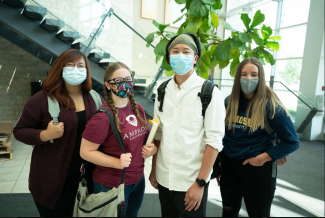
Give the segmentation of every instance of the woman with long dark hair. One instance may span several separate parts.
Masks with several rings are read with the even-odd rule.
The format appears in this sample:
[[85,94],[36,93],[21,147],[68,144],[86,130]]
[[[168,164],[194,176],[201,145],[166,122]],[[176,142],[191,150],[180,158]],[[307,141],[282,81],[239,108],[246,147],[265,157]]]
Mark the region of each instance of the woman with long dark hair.
[[98,113],[89,121],[84,132],[81,147],[81,156],[86,160],[95,164],[96,167],[93,173],[94,185],[94,189],[95,193],[106,192],[120,185],[120,181],[123,169],[126,168],[125,177],[125,189],[124,187],[126,215],[128,217],[136,217],[143,201],[145,187],[144,170],[144,161],[143,157],[147,158],[155,154],[157,149],[153,143],[145,145],[148,135],[148,131],[144,109],[140,104],[135,102],[133,91],[133,79],[131,71],[126,65],[120,62],[117,62],[107,67],[104,77],[104,90],[106,102],[101,106],[108,108],[110,113],[114,113],[116,126],[120,133],[127,153],[123,154],[121,149],[112,131],[107,114],[103,112]]
[[[289,114],[277,96],[270,88],[266,86],[264,69],[260,61],[255,58],[247,58],[240,63],[237,69],[231,95],[227,97],[225,101],[226,111],[226,129],[223,141],[224,148],[221,157],[222,161],[221,170],[220,186],[223,204],[223,217],[238,217],[243,197],[247,210],[249,216],[258,217],[269,217],[276,186],[276,176],[272,174],[274,167],[273,162],[283,158],[299,148],[299,140],[295,129]],[[281,141],[277,146],[273,146],[271,138],[266,129],[269,125]]]
[[[72,216],[74,202],[78,186],[78,180],[80,176],[79,170],[82,160],[80,156],[80,151],[81,135],[87,122],[97,110],[95,103],[89,92],[92,86],[89,64],[87,57],[79,51],[74,49],[69,49],[61,54],[55,61],[52,66],[48,76],[43,84],[43,90],[32,96],[25,105],[22,114],[14,128],[14,135],[17,140],[29,145],[35,145],[32,155],[29,179],[29,189],[33,197],[41,217],[65,217]],[[48,105],[48,97],[58,100],[60,111],[58,118],[59,123],[55,125],[49,112]]]

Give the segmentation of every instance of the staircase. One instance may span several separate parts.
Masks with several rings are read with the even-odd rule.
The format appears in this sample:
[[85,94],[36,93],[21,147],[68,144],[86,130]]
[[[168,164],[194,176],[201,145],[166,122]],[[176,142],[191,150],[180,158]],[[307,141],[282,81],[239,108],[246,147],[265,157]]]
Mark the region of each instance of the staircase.
[[[116,62],[110,54],[99,48],[94,48],[91,43],[97,34],[93,34],[93,38],[88,39],[72,28],[63,20],[58,19],[55,15],[51,14],[48,9],[43,7],[34,1],[20,0],[4,0],[0,2],[0,35],[10,41],[47,63],[51,65],[60,54],[66,50],[71,48],[79,50],[88,57],[92,76],[92,81],[93,89],[103,96],[103,80],[105,69],[112,63]],[[135,79],[134,87],[136,100],[143,105],[149,116],[153,114],[153,102],[143,97],[146,88],[142,85],[146,83],[146,79]],[[112,7],[108,12],[106,16],[110,16],[113,11]]]

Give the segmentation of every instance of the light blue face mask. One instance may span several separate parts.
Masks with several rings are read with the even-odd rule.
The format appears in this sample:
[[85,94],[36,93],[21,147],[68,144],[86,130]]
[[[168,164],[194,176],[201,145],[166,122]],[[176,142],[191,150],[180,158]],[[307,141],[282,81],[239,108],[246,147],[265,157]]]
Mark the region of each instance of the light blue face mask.
[[75,67],[64,67],[62,76],[63,78],[68,84],[73,85],[79,85],[86,80],[87,76],[87,69],[83,69]]
[[170,64],[173,70],[179,75],[183,75],[187,73],[193,66],[193,59],[194,57],[190,55],[178,54],[176,55],[171,55],[170,58]]
[[252,79],[240,78],[240,81],[241,89],[244,93],[249,94],[255,91],[259,82],[259,78],[255,79]]

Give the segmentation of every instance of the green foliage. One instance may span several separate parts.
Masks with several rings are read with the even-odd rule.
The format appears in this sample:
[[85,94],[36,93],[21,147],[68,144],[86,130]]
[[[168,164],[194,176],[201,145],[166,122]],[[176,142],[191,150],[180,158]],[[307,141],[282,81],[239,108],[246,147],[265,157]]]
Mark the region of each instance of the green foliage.
[[[209,76],[209,71],[218,65],[221,70],[230,64],[230,74],[233,76],[240,61],[247,57],[257,57],[263,64],[268,63],[274,65],[275,61],[271,52],[279,50],[279,44],[277,41],[281,40],[281,36],[272,36],[273,32],[271,28],[264,25],[265,16],[259,9],[251,19],[247,14],[241,14],[240,17],[246,29],[241,31],[235,29],[226,21],[222,22],[223,27],[232,32],[231,37],[226,39],[222,39],[214,34],[215,30],[219,25],[219,19],[218,14],[225,0],[175,0],[176,3],[185,5],[181,12],[187,11],[173,23],[179,22],[185,15],[186,19],[181,25],[177,32],[177,34],[188,33],[195,34],[200,40],[202,49],[202,53],[197,63],[196,71],[201,77],[206,78]],[[157,36],[160,39],[154,51],[156,56],[156,64],[163,56],[163,66],[168,77],[175,73],[165,59],[165,48],[170,39],[176,34],[165,29],[170,24],[160,24],[153,20],[153,24],[158,28],[158,31],[149,34],[146,39],[148,48]]]
[[301,61],[299,60],[289,60],[286,65],[284,70],[280,72],[279,73],[280,77],[284,79],[286,83],[287,84],[289,85],[299,80],[301,72]]

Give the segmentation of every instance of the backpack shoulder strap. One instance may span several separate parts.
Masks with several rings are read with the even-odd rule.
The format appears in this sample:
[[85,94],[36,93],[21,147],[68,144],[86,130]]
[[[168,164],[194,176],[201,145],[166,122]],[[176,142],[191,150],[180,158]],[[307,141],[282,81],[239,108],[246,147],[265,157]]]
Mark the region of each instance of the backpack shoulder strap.
[[92,98],[95,103],[97,109],[102,105],[102,101],[99,95],[96,91],[92,89],[92,90],[89,91],[89,95],[90,94]]
[[165,81],[162,83],[160,85],[157,90],[158,98],[159,103],[160,101],[160,106],[158,107],[160,112],[163,112],[162,108],[163,108],[164,97],[165,95],[165,90],[167,86],[168,82],[172,79],[168,79],[170,80]]
[[[48,110],[53,120],[53,122],[56,126],[57,125],[59,121],[58,122],[58,118],[60,111],[60,109],[59,104],[56,98],[54,96],[53,99],[54,97],[53,101],[49,96],[47,96],[48,104]],[[53,139],[51,139],[50,142],[53,143]]]
[[[98,112],[105,112],[107,115],[109,119],[110,126],[112,129],[114,135],[123,153],[125,154],[126,152],[122,138],[119,131],[118,130],[116,126],[115,120],[113,115],[111,111],[108,108],[104,107],[97,111]],[[122,184],[124,183],[125,173],[125,169],[124,167],[123,171],[120,184]]]
[[198,93],[199,98],[200,97],[202,105],[202,115],[204,118],[206,110],[212,98],[213,90],[215,86],[218,87],[215,83],[209,80],[206,80],[203,84],[201,90],[202,91]]

